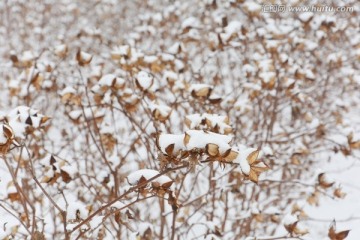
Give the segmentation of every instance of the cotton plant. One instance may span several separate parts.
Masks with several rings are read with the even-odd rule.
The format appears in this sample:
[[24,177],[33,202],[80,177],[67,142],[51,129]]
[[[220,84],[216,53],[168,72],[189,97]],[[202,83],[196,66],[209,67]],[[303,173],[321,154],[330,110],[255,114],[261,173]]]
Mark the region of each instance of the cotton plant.
[[[46,3],[9,1],[0,4],[0,13],[6,17],[1,30],[0,63],[0,163],[0,239],[270,239],[344,239],[357,236],[354,220],[344,223],[335,206],[328,212],[329,204],[350,205],[344,210],[355,209],[350,200],[356,195],[347,181],[351,174],[339,178],[338,172],[355,171],[360,145],[358,117],[359,57],[359,14],[355,12],[264,13],[261,5],[253,1],[133,1],[122,4],[112,0],[100,1],[95,5],[89,1],[75,2],[50,0]],[[332,214],[331,218],[316,216],[324,212]],[[354,0],[347,0],[345,5],[354,6]]]

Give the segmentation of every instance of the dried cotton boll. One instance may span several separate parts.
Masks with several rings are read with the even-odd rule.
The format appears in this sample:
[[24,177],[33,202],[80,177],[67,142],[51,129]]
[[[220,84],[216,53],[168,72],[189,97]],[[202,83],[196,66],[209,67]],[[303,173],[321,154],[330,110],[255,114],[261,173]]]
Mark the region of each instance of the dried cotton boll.
[[131,50],[130,46],[126,45],[124,45],[114,48],[114,49],[111,53],[111,58],[114,60],[121,60],[119,59],[123,58],[127,59],[131,57]]
[[212,86],[211,86],[207,84],[192,84],[189,90],[194,98],[205,98],[209,97],[212,90]]
[[150,105],[150,109],[154,118],[159,121],[162,122],[166,121],[166,120],[170,117],[172,109],[170,107],[162,105],[152,104]]
[[68,48],[66,44],[62,44],[57,46],[56,46],[53,51],[55,54],[56,55],[61,58],[65,58],[66,57],[68,52]]
[[88,65],[91,61],[93,57],[92,55],[86,52],[82,51],[79,49],[76,55],[76,59],[79,65],[82,66]]
[[13,130],[10,125],[6,124],[0,124],[0,152],[1,154],[5,154],[9,151],[11,144],[15,144],[16,146],[20,145],[16,142],[15,137]]

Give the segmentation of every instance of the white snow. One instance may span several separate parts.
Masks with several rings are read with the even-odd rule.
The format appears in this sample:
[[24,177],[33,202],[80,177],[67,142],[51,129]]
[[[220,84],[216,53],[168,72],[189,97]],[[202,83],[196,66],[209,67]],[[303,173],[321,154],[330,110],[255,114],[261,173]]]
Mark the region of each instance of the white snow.
[[34,52],[30,51],[27,51],[23,52],[23,53],[20,59],[22,62],[26,62],[35,60],[36,58],[36,54]]
[[[165,57],[169,58],[167,59],[169,60],[173,60],[174,56],[172,56],[175,55],[178,53],[179,53],[180,49],[183,50],[183,44],[179,43],[181,42],[177,42],[175,43],[171,46],[169,47],[168,52],[168,53],[173,54],[173,55],[165,55]],[[173,57],[170,57],[171,56]]]
[[189,90],[190,92],[194,91],[196,92],[203,89],[211,89],[212,87],[211,85],[205,84],[192,84]]
[[40,127],[41,122],[44,115],[38,113],[38,111],[25,106],[20,106],[10,111],[7,115],[8,122],[12,129],[14,133],[15,137],[20,137],[18,138],[24,139],[25,138],[26,122],[29,119],[31,119],[31,125],[36,128]]
[[80,59],[84,62],[86,63],[91,61],[92,60],[92,56],[91,54],[84,51],[80,51]]
[[67,94],[76,94],[76,90],[72,87],[70,86],[65,87],[62,91],[61,90],[59,94],[62,96],[66,95]]
[[184,150],[185,148],[183,140],[184,140],[185,134],[162,134],[159,136],[158,143],[160,148],[162,152],[166,154],[166,152],[165,150],[169,145],[174,144],[174,154],[176,155],[177,152],[181,150]]
[[184,140],[185,134],[161,134],[158,141],[159,145],[160,148],[163,153],[166,153],[165,149],[169,146],[169,145],[174,144],[174,153],[175,155],[178,151],[183,150],[185,149],[184,142]]
[[114,49],[111,53],[112,58],[115,59],[120,59],[120,58],[125,56],[127,57],[130,53],[130,46],[126,45],[121,45],[123,46],[115,47]]
[[172,109],[169,107],[165,105],[158,105],[160,104],[151,103],[150,105],[149,103],[149,107],[152,112],[156,110],[158,110],[160,114],[162,117],[166,117],[170,115]]
[[[160,56],[163,62],[164,61],[173,61],[175,59],[174,55],[167,53],[161,53]],[[170,53],[170,48],[169,51]]]
[[226,33],[231,34],[237,33],[240,32],[241,28],[242,25],[240,21],[233,20],[235,21],[231,21],[224,29]]
[[291,225],[298,221],[298,218],[295,216],[291,214],[287,214],[283,219],[283,224],[286,225]]
[[[142,177],[148,180],[160,174],[160,172],[156,170],[146,169],[142,169],[134,172],[133,172],[127,176],[127,180],[130,185],[136,185],[141,178]],[[156,182],[160,184],[160,185],[171,182],[173,181],[168,177],[166,175],[162,175],[151,181],[152,182]]]
[[181,71],[185,68],[185,66],[184,62],[178,59],[175,59],[174,63],[175,63],[176,70],[180,72]]
[[164,71],[163,78],[164,79],[167,81],[172,82],[172,81],[176,81],[178,78],[178,74],[172,71]]
[[261,72],[259,75],[259,76],[265,83],[269,83],[270,81],[276,77],[276,73],[274,72]]
[[144,90],[149,89],[152,85],[154,80],[153,76],[149,73],[145,71],[141,71],[137,74],[136,78],[138,83],[141,87]]
[[187,18],[182,22],[181,27],[182,29],[194,27],[192,28],[198,28],[200,25],[200,23],[198,19],[194,17],[190,17],[188,18]]
[[96,229],[100,224],[101,226],[104,216],[96,216],[92,218],[89,223],[91,229]]
[[224,116],[216,114],[208,114],[206,113],[201,115],[197,114],[187,115],[186,118],[190,123],[189,129],[193,129],[200,126],[200,124],[204,121],[209,125],[208,127],[214,128],[216,125],[219,129],[219,133],[223,134],[228,131],[231,131],[231,126],[227,125],[228,120],[227,116]]
[[83,203],[79,202],[69,202],[69,205],[67,209],[67,219],[71,219],[73,220],[77,219],[77,216],[81,218],[81,219],[85,219],[88,215],[88,211]]
[[189,136],[189,142],[184,144],[186,145],[187,150],[200,149],[204,149],[208,143],[216,144],[219,148],[220,155],[224,153],[231,148],[229,144],[232,139],[232,137],[224,135],[214,133],[210,132],[206,132],[202,130],[189,130],[185,132],[187,133],[185,134]]
[[198,114],[191,114],[193,115],[188,115],[187,114],[186,119],[190,121],[190,125],[189,128],[192,129],[193,129],[199,126],[203,120],[205,118],[202,115]]
[[[238,147],[239,148],[234,150],[238,152],[237,158],[234,161],[234,163],[238,163],[240,166],[241,170],[244,174],[249,175],[250,173],[250,166],[247,160],[247,157],[253,152],[257,150],[258,149],[252,148],[250,148],[243,145],[239,145]],[[259,154],[260,156],[260,153]]]
[[303,22],[307,22],[313,17],[314,13],[312,12],[303,12],[298,15],[300,20]]
[[112,74],[107,74],[103,76],[102,76],[98,83],[101,86],[112,86],[113,83],[116,78],[116,76]]
[[243,6],[246,10],[252,13],[259,12],[261,9],[261,5],[255,2],[251,1],[248,1],[244,3]]
[[311,69],[307,69],[305,72],[306,79],[307,78],[313,80],[315,80],[315,75]]
[[65,55],[67,51],[67,46],[66,44],[62,44],[57,46],[54,48],[54,53],[59,56],[60,56],[60,57]]
[[152,63],[156,62],[158,59],[158,57],[153,55],[149,56],[144,56],[144,62],[149,63],[149,64]]

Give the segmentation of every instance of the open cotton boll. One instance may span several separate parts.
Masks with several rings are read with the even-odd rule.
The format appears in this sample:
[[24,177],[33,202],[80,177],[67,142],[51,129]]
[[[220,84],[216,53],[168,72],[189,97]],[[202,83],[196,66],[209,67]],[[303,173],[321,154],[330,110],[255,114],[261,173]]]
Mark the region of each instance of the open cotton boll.
[[181,150],[185,149],[184,143],[183,141],[185,134],[161,134],[158,139],[158,142],[160,149],[163,153],[166,153],[166,149],[169,145],[174,144],[174,147],[173,152],[176,153]]
[[167,106],[163,105],[154,104],[150,104],[149,107],[151,111],[158,110],[159,110],[161,114],[166,115],[168,115],[171,110],[171,108]]
[[182,29],[189,28],[193,27],[196,28],[200,27],[200,23],[198,19],[192,16],[187,18],[182,22],[181,27]]
[[98,84],[101,86],[110,86],[112,85],[114,80],[116,77],[115,75],[111,74],[107,74],[105,75],[99,80]]
[[[148,180],[160,174],[160,172],[155,170],[147,169],[140,169],[142,170],[138,170],[128,175],[127,179],[129,184],[132,185],[136,185],[142,177]],[[172,182],[172,181],[169,177],[162,175],[152,181],[152,182],[156,182],[160,184],[161,185],[167,183]]]
[[203,116],[202,116],[199,114],[193,114],[191,115],[187,115],[185,121],[185,122],[190,129],[192,129],[200,125],[203,120]]
[[[9,112],[6,116],[6,118],[9,123],[9,124],[13,129],[15,136],[18,137],[24,138],[23,136],[25,132],[25,128],[29,125],[35,128],[39,128],[42,123],[46,122],[48,118],[45,116],[41,114],[39,114],[37,110],[30,108],[26,106],[19,106]],[[71,91],[71,89],[67,89],[67,92]]]
[[224,28],[226,29],[224,29],[226,33],[233,34],[241,31],[241,27],[242,25],[240,21],[232,21]]
[[67,53],[68,50],[67,45],[63,44],[57,46],[55,46],[53,50],[56,55],[60,57],[65,57]]
[[9,126],[11,127],[15,137],[22,139],[25,139],[26,125],[24,122],[20,122],[20,121],[16,119],[13,119],[9,121]]
[[212,86],[207,84],[192,84],[189,89],[193,97],[206,97],[210,95],[212,88]]
[[250,173],[250,166],[247,159],[249,155],[250,154],[257,150],[254,148],[249,148],[245,146],[242,145],[241,144],[237,150],[238,154],[236,160],[235,158],[234,163],[238,163],[239,164],[241,169],[244,174],[249,175]]
[[297,217],[293,215],[289,214],[285,216],[283,220],[283,224],[286,225],[291,225],[298,221]]
[[219,128],[219,132],[223,134],[225,133],[229,133],[232,129],[228,124],[228,120],[227,116],[218,115],[214,114],[203,114],[203,116],[209,126],[209,127],[213,127],[217,126]]
[[162,121],[166,121],[169,117],[171,113],[172,109],[169,107],[164,105],[160,105],[152,103],[148,105],[152,113],[153,117],[157,120]]
[[240,165],[241,170],[244,174],[249,175],[250,173],[250,166],[247,161],[246,157],[241,156],[241,154],[238,154],[238,156],[235,160],[234,162],[238,162]]
[[33,61],[37,56],[38,55],[31,51],[25,51],[20,58],[20,61],[24,62]]
[[63,96],[67,94],[76,94],[76,90],[72,87],[70,86],[65,87],[63,90],[62,90],[59,92],[60,96]]
[[207,144],[212,143],[210,144],[215,144],[219,147],[219,151],[221,155],[231,148],[229,144],[229,143],[232,139],[232,137],[224,135],[214,133],[210,132],[205,132],[201,130],[188,130],[185,137],[184,142],[186,146],[187,150],[199,149],[203,149],[205,148]]
[[141,89],[141,90],[145,90],[150,88],[152,86],[153,82],[153,76],[149,73],[145,71],[141,71],[137,74],[136,79],[137,80],[136,82]]
[[122,57],[127,56],[129,55],[131,50],[130,48],[131,47],[127,45],[123,45],[121,46],[113,48],[115,49],[111,52],[111,56],[113,60],[118,60]]
[[84,66],[90,63],[93,57],[92,55],[86,52],[79,50],[76,55],[76,59],[78,62],[80,66]]

